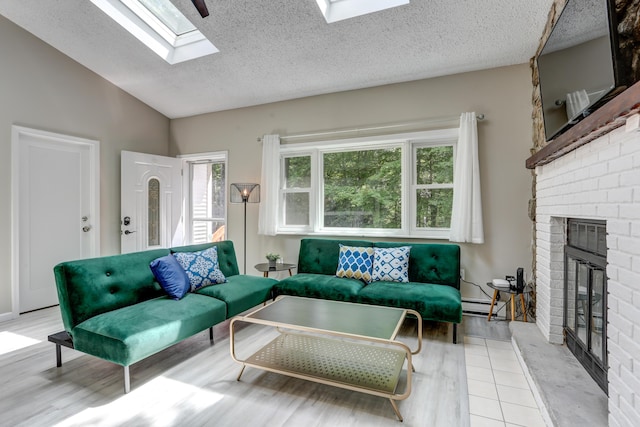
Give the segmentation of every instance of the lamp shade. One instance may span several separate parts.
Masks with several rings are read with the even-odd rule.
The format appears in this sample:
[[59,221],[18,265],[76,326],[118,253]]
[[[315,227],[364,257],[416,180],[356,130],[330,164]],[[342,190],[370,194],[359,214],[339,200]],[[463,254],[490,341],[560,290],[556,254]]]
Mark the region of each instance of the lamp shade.
[[229,187],[231,188],[230,195],[230,203],[260,203],[260,185],[253,183],[234,183]]

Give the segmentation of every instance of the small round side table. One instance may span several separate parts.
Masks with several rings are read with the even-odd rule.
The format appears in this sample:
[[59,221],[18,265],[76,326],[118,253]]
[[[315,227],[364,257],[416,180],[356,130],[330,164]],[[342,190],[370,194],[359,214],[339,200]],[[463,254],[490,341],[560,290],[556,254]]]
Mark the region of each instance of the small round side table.
[[268,263],[259,263],[254,266],[255,269],[263,273],[263,277],[268,277],[270,272],[275,272],[288,270],[290,277],[292,274],[292,269],[297,267],[295,264],[280,263],[276,263],[274,267],[270,267]]
[[492,299],[489,313],[487,321],[490,321],[492,316],[494,306],[499,292],[504,292],[510,294],[511,316],[511,320],[514,321],[515,319],[515,298],[518,294],[520,296],[520,300],[521,306],[523,313],[523,321],[527,323],[526,306],[525,308],[524,293],[530,293],[532,290],[530,286],[526,285],[523,290],[519,291],[505,286],[504,287],[495,285],[491,282],[487,282],[487,286],[495,290]]

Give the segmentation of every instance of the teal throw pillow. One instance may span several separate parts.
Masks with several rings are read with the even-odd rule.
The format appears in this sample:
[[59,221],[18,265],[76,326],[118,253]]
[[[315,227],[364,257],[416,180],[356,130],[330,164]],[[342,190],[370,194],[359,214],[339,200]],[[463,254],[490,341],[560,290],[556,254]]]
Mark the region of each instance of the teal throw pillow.
[[409,282],[408,269],[410,250],[411,246],[403,246],[392,248],[375,248],[374,253],[372,276],[372,281]]
[[344,277],[358,279],[365,281],[367,283],[371,282],[371,276],[373,264],[373,260],[374,248],[370,247],[361,247],[347,246],[340,244],[340,248],[338,264],[336,275],[338,277]]
[[175,258],[171,255],[167,255],[156,259],[150,263],[150,268],[155,278],[166,293],[174,300],[179,300],[183,298],[190,289],[190,282],[185,271]]
[[217,284],[224,283],[227,281],[219,266],[216,246],[197,252],[182,252],[174,253],[173,255],[186,272],[190,282],[192,293],[204,287]]

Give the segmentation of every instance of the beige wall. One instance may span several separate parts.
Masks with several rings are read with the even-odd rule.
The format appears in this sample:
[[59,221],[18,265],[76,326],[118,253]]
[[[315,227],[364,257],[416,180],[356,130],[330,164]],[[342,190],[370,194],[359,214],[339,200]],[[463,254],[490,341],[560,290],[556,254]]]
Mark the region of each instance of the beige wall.
[[162,115],[7,20],[0,15],[0,55],[2,62],[0,69],[0,200],[4,201],[0,206],[0,316],[11,311],[11,179],[11,128],[13,124],[76,136],[99,140],[101,145],[100,153],[101,161],[101,251],[102,255],[118,253],[120,248],[120,150],[128,150],[167,155],[169,120]]
[[[517,266],[531,269],[531,224],[528,218],[527,209],[531,186],[531,175],[524,167],[531,142],[531,83],[529,66],[525,64],[516,66],[313,97],[191,117],[171,121],[170,155],[225,150],[229,151],[229,182],[260,182],[261,144],[255,140],[263,134],[278,133],[282,135],[412,121],[427,118],[457,117],[463,111],[475,111],[486,115],[486,121],[479,123],[479,137],[485,240],[483,245],[462,244],[462,263],[467,279],[481,284],[493,278],[515,273]],[[300,236],[273,237],[257,236],[258,206],[248,205],[247,256],[248,273],[257,274],[251,266],[264,260],[265,252],[278,252],[284,255],[285,262],[296,262]],[[242,205],[229,205],[228,237],[235,242],[239,263],[242,264]],[[463,295],[470,297],[480,296],[479,291],[470,285],[463,285]]]

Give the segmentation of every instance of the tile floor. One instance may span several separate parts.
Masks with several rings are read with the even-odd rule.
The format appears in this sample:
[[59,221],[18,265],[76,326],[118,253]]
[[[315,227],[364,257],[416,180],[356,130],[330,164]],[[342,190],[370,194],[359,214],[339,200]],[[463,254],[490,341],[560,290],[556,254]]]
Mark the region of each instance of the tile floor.
[[545,423],[519,362],[511,342],[466,336],[464,337],[471,427],[546,427]]

